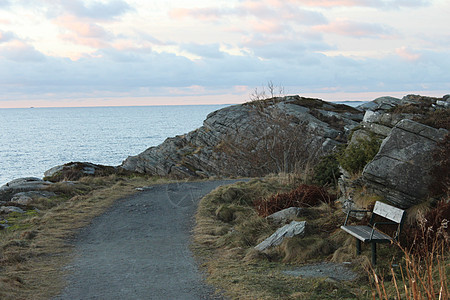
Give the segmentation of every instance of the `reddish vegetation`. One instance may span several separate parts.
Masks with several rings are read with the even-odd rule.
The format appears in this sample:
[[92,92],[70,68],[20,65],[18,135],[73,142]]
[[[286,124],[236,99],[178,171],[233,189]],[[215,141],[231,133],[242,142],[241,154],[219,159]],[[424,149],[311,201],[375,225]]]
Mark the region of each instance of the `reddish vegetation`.
[[320,187],[311,185],[302,184],[296,189],[286,193],[276,194],[266,199],[257,199],[254,203],[255,208],[260,216],[264,217],[286,208],[293,207],[307,207],[316,206],[322,203],[332,204],[336,198],[336,195],[331,195],[324,189]]

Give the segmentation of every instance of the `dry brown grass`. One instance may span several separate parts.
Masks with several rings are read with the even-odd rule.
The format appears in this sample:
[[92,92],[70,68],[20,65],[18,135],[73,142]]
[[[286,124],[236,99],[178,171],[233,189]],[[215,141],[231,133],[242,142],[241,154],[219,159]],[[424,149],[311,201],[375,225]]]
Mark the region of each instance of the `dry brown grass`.
[[52,186],[52,191],[63,194],[50,200],[39,200],[34,204],[42,210],[40,212],[18,217],[13,227],[0,232],[0,299],[47,299],[55,295],[60,291],[64,284],[63,280],[65,272],[62,267],[70,261],[72,248],[70,241],[81,227],[86,226],[93,218],[106,210],[115,200],[134,193],[136,187],[146,186],[160,182],[158,179],[141,177],[129,178],[123,178],[114,175],[102,178],[90,178],[82,179],[76,184],[59,183]]
[[343,240],[338,229],[343,222],[345,216],[342,212],[324,204],[318,207],[306,208],[303,216],[297,220],[306,220],[312,233],[303,238],[293,238],[285,240],[280,246],[264,252],[255,251],[254,246],[272,234],[278,226],[259,216],[252,206],[253,201],[262,197],[267,197],[277,192],[290,190],[294,187],[280,184],[286,180],[285,176],[279,180],[272,176],[266,180],[254,180],[247,183],[238,183],[232,186],[220,187],[202,199],[196,217],[193,250],[199,258],[208,274],[208,281],[232,299],[357,299],[366,298],[371,294],[353,283],[333,282],[315,278],[302,278],[285,275],[282,271],[297,264],[331,259],[334,251]]

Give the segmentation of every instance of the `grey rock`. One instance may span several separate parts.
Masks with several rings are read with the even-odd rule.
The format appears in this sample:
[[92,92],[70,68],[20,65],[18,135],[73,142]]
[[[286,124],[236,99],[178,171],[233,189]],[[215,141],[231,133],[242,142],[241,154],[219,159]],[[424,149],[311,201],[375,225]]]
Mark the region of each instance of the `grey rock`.
[[401,103],[402,103],[402,100],[400,99],[388,96],[384,96],[386,97],[380,97],[370,102],[362,104],[363,105],[358,106],[359,109],[366,110],[378,111],[379,110],[385,111],[391,109],[391,108],[396,106]]
[[389,135],[390,131],[391,131],[391,127],[375,123],[364,123],[363,125],[364,129],[365,129],[378,135],[385,136]]
[[354,131],[349,142],[349,145],[356,144],[360,142],[362,140],[369,140],[371,139],[371,135],[369,130],[363,129],[359,129],[355,131]]
[[267,216],[267,219],[271,220],[278,223],[286,223],[287,221],[291,221],[300,215],[303,209],[298,207],[290,207],[277,212]]
[[18,193],[22,192],[35,191],[39,191],[45,189],[53,183],[46,181],[41,179],[33,177],[22,178],[16,179],[7,183],[0,188],[0,201],[10,201],[13,196]]
[[428,173],[434,165],[432,156],[432,152],[435,148],[438,141],[443,138],[448,131],[444,129],[437,129],[406,119],[400,122],[394,127],[389,135],[383,142],[378,153],[372,161],[366,165],[363,171],[363,177],[368,186],[377,193],[385,196],[386,200],[399,207],[406,208],[422,202],[428,193],[428,188],[431,182],[431,178]]
[[57,173],[62,171],[64,167],[64,165],[58,165],[60,166],[56,166],[44,172],[44,176],[46,177],[50,177],[56,174]]
[[297,236],[301,236],[305,235],[306,231],[306,221],[296,222],[298,221],[292,221],[292,222],[280,228],[273,234],[265,240],[253,248],[259,251],[264,251],[274,246],[280,245],[286,237],[287,238]]
[[25,213],[25,211],[18,207],[14,206],[1,206],[0,209],[0,213],[6,213],[6,214],[14,212],[19,213]]
[[450,106],[450,102],[446,101],[436,101],[436,105],[440,106],[444,108],[449,108]]
[[22,205],[28,205],[34,200],[41,198],[49,198],[55,196],[56,196],[56,194],[52,192],[44,191],[32,191],[28,192],[21,192],[17,193],[11,198],[10,202],[16,203]]

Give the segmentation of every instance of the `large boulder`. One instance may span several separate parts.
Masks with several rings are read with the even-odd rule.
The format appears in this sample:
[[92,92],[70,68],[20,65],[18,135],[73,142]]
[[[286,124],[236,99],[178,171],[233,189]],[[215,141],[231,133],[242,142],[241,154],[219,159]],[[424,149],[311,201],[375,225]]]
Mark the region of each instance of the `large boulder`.
[[336,145],[345,142],[347,134],[362,120],[363,111],[344,105],[330,103],[316,99],[303,98],[298,96],[287,96],[242,104],[227,107],[209,114],[201,127],[187,134],[169,138],[159,146],[149,148],[139,155],[128,157],[120,166],[127,170],[163,176],[172,175],[178,177],[203,176],[259,176],[272,173],[293,171],[297,164],[305,163],[307,159],[312,159],[319,154],[329,151]]
[[429,193],[428,188],[431,182],[431,177],[428,172],[434,167],[434,162],[432,156],[432,152],[435,148],[437,143],[449,132],[444,129],[437,129],[406,119],[404,119],[397,124],[383,142],[378,153],[372,161],[366,165],[363,171],[363,178],[366,184],[376,193],[384,196],[386,200],[397,206],[404,208],[423,202]]

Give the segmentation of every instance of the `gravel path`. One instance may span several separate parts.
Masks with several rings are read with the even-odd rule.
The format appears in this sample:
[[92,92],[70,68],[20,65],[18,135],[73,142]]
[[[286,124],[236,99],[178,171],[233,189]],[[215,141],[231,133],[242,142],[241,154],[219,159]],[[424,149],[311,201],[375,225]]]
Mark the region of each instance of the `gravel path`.
[[356,279],[358,275],[350,269],[350,268],[347,264],[326,262],[321,263],[313,264],[303,266],[295,269],[284,271],[285,274],[295,276],[311,277],[315,277],[330,278],[339,281],[351,281]]
[[68,278],[68,285],[56,299],[208,299],[222,299],[213,295],[213,288],[205,284],[189,249],[190,233],[193,223],[193,217],[199,199],[218,186],[235,182],[229,181],[189,182],[160,185],[147,188],[135,195],[121,200],[104,214],[93,220],[92,224],[82,230],[75,243],[76,256],[72,264],[67,267],[71,274]]

